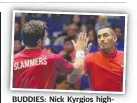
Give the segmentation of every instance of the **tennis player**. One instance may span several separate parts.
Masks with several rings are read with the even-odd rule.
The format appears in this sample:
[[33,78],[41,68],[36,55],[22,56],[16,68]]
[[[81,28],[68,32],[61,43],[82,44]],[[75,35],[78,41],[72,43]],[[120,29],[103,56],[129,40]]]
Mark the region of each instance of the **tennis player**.
[[85,33],[81,33],[78,38],[76,43],[74,40],[73,43],[75,48],[76,54],[75,62],[73,63],[71,63],[67,61],[62,57],[58,55],[45,53],[42,49],[45,43],[44,42],[46,37],[46,33],[45,30],[47,27],[47,26],[44,22],[31,20],[31,21],[26,23],[23,28],[23,34],[22,32],[23,40],[23,41],[25,45],[25,49],[14,56],[13,71],[13,88],[22,88],[41,89],[53,89],[55,85],[56,75],[56,71],[63,72],[67,73],[68,74],[75,71],[75,72],[79,72],[83,71],[84,64],[84,60],[85,54],[84,56],[84,51],[87,45],[88,41],[88,39]]
[[98,44],[100,49],[98,52],[92,53],[87,54],[85,58],[85,66],[83,70],[83,72],[72,72],[72,73],[68,75],[68,81],[69,83],[73,83],[81,77],[86,73],[88,74],[89,83],[91,88],[91,90],[96,91],[107,91],[122,92],[123,90],[123,72],[124,56],[124,52],[122,51],[117,50],[117,49],[115,46],[117,39],[117,37],[113,30],[110,26],[104,26],[104,27],[98,30],[97,35]]

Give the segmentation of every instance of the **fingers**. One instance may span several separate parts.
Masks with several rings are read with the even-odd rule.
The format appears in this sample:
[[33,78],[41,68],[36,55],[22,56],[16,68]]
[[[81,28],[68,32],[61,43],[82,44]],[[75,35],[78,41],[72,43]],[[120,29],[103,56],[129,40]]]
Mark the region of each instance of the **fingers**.
[[89,38],[88,38],[86,33],[82,32],[84,33],[80,33],[76,42],[73,40],[72,41],[73,44],[76,51],[79,50],[85,50],[87,46]]
[[87,33],[85,33],[84,36],[84,41],[88,40],[87,39]]
[[79,39],[77,42],[81,42],[81,45],[84,45],[86,48],[89,40],[88,36],[87,38],[87,33],[82,32],[81,34],[80,32]]
[[90,43],[87,48],[88,54],[92,45],[92,43]]
[[80,33],[78,37],[78,40],[76,41],[81,41],[81,39],[82,33]]
[[81,40],[83,43],[84,39],[84,33],[81,33]]
[[73,44],[74,47],[75,45],[75,41],[73,40],[71,40]]
[[85,55],[89,53],[92,45],[92,43],[90,43],[85,50]]
[[86,38],[85,43],[85,50],[86,54],[89,53],[89,49],[87,45],[89,40],[89,38]]
[[89,37],[87,37],[85,41],[85,45],[87,46],[89,39]]
[[86,33],[83,32],[79,34],[78,42],[79,41],[83,41],[83,43],[86,39],[87,38]]

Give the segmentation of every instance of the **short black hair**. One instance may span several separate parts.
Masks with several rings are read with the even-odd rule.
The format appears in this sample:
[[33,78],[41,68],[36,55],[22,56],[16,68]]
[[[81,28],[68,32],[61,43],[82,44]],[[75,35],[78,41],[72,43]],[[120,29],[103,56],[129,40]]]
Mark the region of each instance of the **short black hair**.
[[22,34],[23,40],[25,46],[36,47],[37,46],[37,42],[39,39],[43,39],[45,32],[45,30],[47,27],[46,23],[38,20],[31,20],[31,21],[26,23],[23,28]]
[[113,29],[111,25],[106,24],[106,25],[101,26],[98,30],[106,28],[109,28],[113,30]]
[[105,25],[104,25],[98,29],[98,31],[102,29],[108,28],[112,30],[112,34],[116,36],[116,35],[112,27],[113,26],[111,26],[107,24]]
[[73,41],[73,38],[71,37],[67,37],[64,39],[64,43],[70,41],[70,43],[72,39]]
[[112,27],[113,30],[117,28],[121,29],[122,34],[123,32],[123,28],[119,25],[113,24]]
[[74,25],[78,27],[82,24],[72,22],[67,25],[69,26]]
[[70,55],[68,54],[67,54],[63,56],[65,60],[70,61],[68,62],[72,62],[72,59]]
[[18,40],[18,41],[22,42],[22,41],[19,36],[14,36],[14,41]]
[[112,27],[113,29],[118,28],[122,29],[122,27],[121,26],[116,24],[112,24]]
[[75,24],[80,28],[82,25],[82,23],[80,22],[76,23],[73,24]]
[[91,18],[87,20],[85,24],[88,25],[90,24],[95,26],[96,20]]

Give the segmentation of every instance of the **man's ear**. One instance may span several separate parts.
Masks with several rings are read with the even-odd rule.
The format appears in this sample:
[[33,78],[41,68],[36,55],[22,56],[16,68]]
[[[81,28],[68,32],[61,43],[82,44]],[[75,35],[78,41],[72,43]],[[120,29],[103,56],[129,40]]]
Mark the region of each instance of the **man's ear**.
[[114,43],[118,42],[117,41],[117,36],[116,35],[112,38],[114,39]]

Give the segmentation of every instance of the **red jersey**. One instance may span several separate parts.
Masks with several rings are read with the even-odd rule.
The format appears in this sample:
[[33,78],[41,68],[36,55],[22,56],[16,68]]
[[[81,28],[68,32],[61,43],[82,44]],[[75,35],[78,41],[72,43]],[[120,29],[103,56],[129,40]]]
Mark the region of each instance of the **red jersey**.
[[24,50],[20,52],[14,56],[13,73],[13,87],[16,88],[26,88],[49,89],[53,89],[55,84],[56,76],[56,70],[62,72],[68,73],[68,74],[72,72],[73,68],[73,67],[72,63],[69,62],[65,60],[65,59],[58,55],[54,54],[48,54],[43,51],[40,49],[33,49],[35,50],[29,49],[24,49]]
[[92,90],[97,91],[123,91],[123,67],[124,57],[124,53],[121,51],[116,50],[114,54],[112,55],[106,55],[103,51],[99,51],[95,53],[91,53],[86,56],[85,63],[85,69],[88,75],[89,83],[91,87]]

